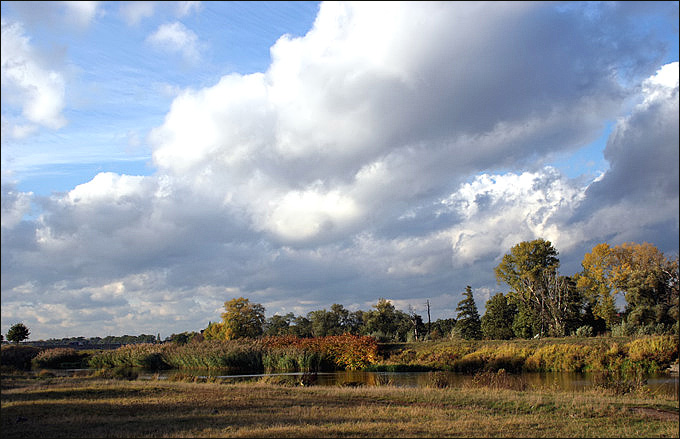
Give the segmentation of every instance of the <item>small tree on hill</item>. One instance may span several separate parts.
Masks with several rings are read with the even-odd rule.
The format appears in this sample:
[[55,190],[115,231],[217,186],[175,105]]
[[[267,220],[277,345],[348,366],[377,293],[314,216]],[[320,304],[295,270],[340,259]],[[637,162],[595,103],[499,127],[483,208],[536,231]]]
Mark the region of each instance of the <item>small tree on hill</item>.
[[456,324],[456,328],[460,331],[461,336],[465,339],[481,339],[482,335],[480,317],[473,297],[473,293],[470,286],[467,286],[464,294],[465,298],[460,301],[456,309],[458,313]]
[[29,329],[22,323],[17,323],[10,328],[7,334],[8,341],[13,342],[17,344],[24,340],[28,339],[30,333]]

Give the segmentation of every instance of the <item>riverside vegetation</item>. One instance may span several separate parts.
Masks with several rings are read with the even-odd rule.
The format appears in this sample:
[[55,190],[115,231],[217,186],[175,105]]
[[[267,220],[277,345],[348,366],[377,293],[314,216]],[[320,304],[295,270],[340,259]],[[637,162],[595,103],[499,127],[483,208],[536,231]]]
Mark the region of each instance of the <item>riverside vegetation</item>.
[[[285,337],[195,342],[182,345],[171,343],[131,345],[111,351],[40,350],[26,346],[2,346],[2,437],[345,437],[430,437],[434,436],[501,437],[678,437],[678,400],[645,392],[644,375],[665,369],[678,361],[678,337],[674,336],[569,338],[502,341],[462,341],[378,344],[371,337],[345,335],[312,339]],[[126,366],[187,369],[225,369],[238,372],[309,372],[344,369],[383,370],[429,370],[430,385],[425,388],[399,388],[388,385],[355,388],[301,385],[271,377],[240,384],[180,374],[171,380],[139,380],[123,371]],[[600,373],[600,385],[591,391],[565,392],[550,388],[529,388],[516,371],[588,371]],[[474,374],[474,380],[462,387],[449,387],[438,373],[443,370]],[[75,377],[56,377],[48,368],[73,366],[77,363],[96,368]],[[33,374],[19,370],[33,368]]]

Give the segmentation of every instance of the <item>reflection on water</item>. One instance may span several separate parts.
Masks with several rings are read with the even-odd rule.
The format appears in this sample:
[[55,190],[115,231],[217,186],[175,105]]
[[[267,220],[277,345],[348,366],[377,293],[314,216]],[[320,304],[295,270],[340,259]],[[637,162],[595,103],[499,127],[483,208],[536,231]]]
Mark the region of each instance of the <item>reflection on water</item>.
[[[268,380],[272,382],[291,382],[295,384],[308,384],[332,386],[371,386],[390,385],[404,387],[433,387],[433,373],[427,372],[382,372],[352,371],[322,372],[312,375],[300,373],[260,374],[243,374],[235,375],[217,371],[204,371],[171,370],[151,374],[147,372],[139,377],[169,379],[175,374],[180,374],[184,376],[211,377],[236,382],[247,380]],[[517,375],[507,375],[508,380],[521,381],[522,385],[528,389],[551,389],[567,391],[578,391],[591,388],[597,385],[597,375],[585,373],[552,372],[550,373],[524,373]],[[674,396],[677,400],[679,389],[678,374],[659,373],[646,378],[645,387],[648,391],[662,395]],[[436,372],[436,379],[440,382],[445,382],[448,387],[465,387],[474,386],[476,377],[453,372]]]

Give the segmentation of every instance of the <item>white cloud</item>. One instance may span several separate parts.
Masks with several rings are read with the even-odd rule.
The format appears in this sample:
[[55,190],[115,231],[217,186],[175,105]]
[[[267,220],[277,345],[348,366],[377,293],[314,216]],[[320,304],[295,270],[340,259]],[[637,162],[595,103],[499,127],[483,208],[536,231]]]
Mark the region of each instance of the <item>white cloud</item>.
[[93,21],[97,14],[100,2],[96,1],[64,1],[63,3],[67,9],[69,18],[72,18],[75,22],[81,26],[88,26]]
[[179,22],[162,24],[156,31],[147,38],[147,41],[154,46],[172,52],[178,52],[188,61],[194,63],[200,59],[199,41],[197,35],[192,31]]
[[150,1],[128,1],[120,3],[120,13],[127,24],[133,26],[137,25],[144,19],[153,16],[156,2]]
[[[47,67],[34,50],[20,23],[9,23],[2,19],[1,77],[4,99],[21,108],[21,119],[12,118],[12,126],[9,132],[15,136],[24,136],[34,131],[30,126],[35,124],[53,129],[62,128],[67,122],[62,113],[65,105],[65,80],[61,73]],[[6,120],[10,121],[9,117],[3,115]]]
[[548,240],[559,249],[568,250],[574,245],[574,231],[566,227],[566,222],[583,197],[583,189],[573,186],[553,168],[547,168],[538,173],[526,172],[521,174],[489,175],[485,174],[477,177],[471,182],[463,184],[455,193],[442,201],[443,206],[456,211],[463,220],[451,229],[453,248],[453,260],[455,265],[470,265],[483,258],[498,259],[517,243],[539,237]]
[[360,214],[358,207],[353,200],[337,191],[322,192],[317,188],[313,187],[302,191],[290,191],[279,199],[270,201],[264,221],[266,228],[285,240],[299,241],[322,235],[335,235],[344,229],[348,223],[352,223]]
[[11,229],[21,222],[25,215],[29,213],[31,208],[31,199],[33,194],[17,191],[11,187],[3,185],[1,203],[2,208],[1,221],[1,227],[4,228]]
[[198,12],[201,10],[202,6],[200,1],[177,1],[176,4],[177,12],[177,16],[180,18],[190,14],[193,12]]

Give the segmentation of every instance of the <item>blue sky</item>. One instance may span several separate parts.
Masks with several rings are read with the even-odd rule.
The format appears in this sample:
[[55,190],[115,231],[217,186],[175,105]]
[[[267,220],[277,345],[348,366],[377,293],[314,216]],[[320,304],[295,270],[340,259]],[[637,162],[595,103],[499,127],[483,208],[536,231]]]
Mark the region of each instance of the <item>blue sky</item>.
[[471,284],[480,310],[489,297],[508,288],[495,282],[493,268],[514,243],[540,237],[552,241],[560,253],[562,274],[575,274],[584,255],[597,243],[652,242],[669,255],[678,252],[678,2],[537,3],[374,2],[2,2],[2,333],[19,320],[31,327],[34,338],[197,331],[218,319],[223,302],[242,295],[264,305],[268,314],[293,312],[298,315],[339,302],[350,309],[368,309],[384,296],[401,309],[421,309],[426,300],[435,305],[434,318],[451,318],[466,286]]
[[[11,172],[20,190],[42,195],[67,191],[104,171],[140,175],[151,175],[154,170],[144,138],[148,131],[161,123],[177,91],[187,87],[201,87],[215,83],[223,75],[230,72],[245,74],[266,70],[270,62],[269,48],[284,34],[303,36],[313,23],[318,7],[318,2],[100,2],[85,24],[73,18],[74,12],[60,2],[50,2],[46,5],[34,2],[2,2],[2,15],[7,21],[20,22],[32,49],[43,56],[42,61],[61,72],[68,83],[63,100],[63,117],[69,122],[58,130],[43,129],[26,139],[14,139],[3,144],[3,172]],[[168,48],[162,43],[153,44],[149,38],[163,26],[181,23],[177,29],[195,37],[187,50]],[[17,115],[22,110],[3,101],[3,114]]]

